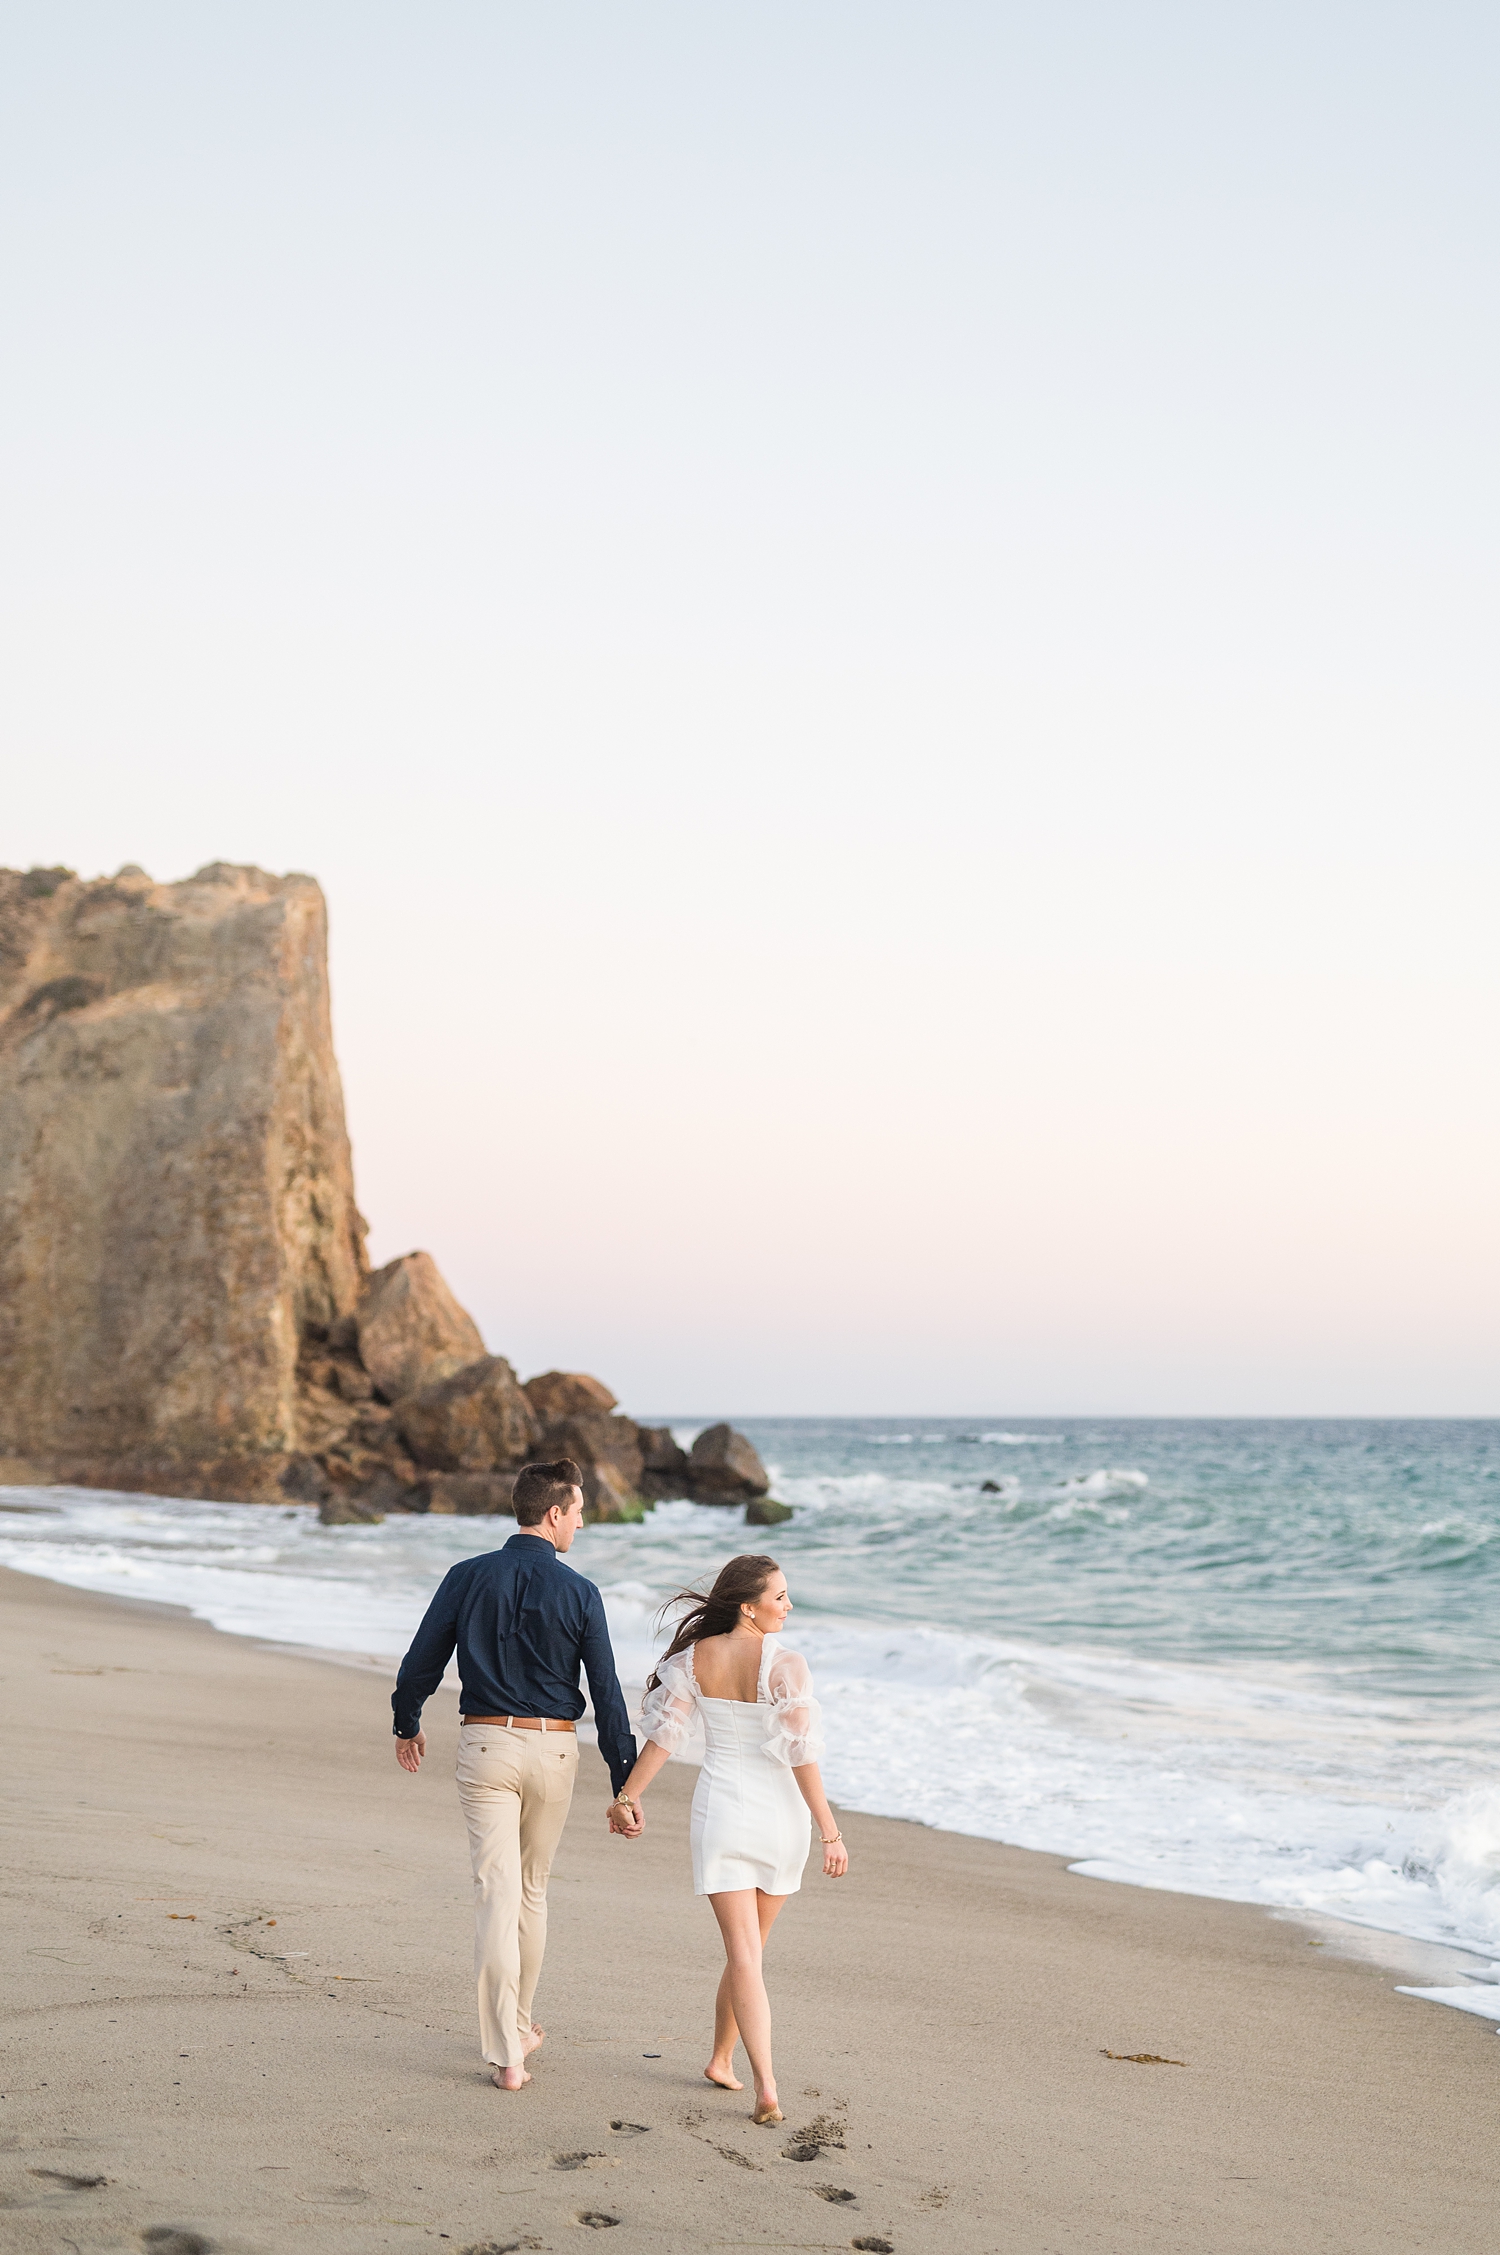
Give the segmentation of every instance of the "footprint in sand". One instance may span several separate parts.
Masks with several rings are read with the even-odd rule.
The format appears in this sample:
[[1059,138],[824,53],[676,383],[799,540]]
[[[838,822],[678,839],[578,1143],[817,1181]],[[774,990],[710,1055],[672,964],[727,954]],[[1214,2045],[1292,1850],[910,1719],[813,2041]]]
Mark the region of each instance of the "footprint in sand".
[[857,2197],[854,2191],[829,2185],[817,2185],[806,2188],[813,2194],[828,2203],[844,2205],[853,2203]]
[[847,2124],[825,2112],[818,2115],[809,2123],[792,2133],[792,2143],[845,2149]]
[[143,2229],[138,2236],[150,2255],[213,2255],[214,2242],[190,2227],[179,2225],[158,2225]]
[[619,2218],[604,2212],[594,2211],[586,2211],[579,2214],[575,2219],[578,2224],[587,2228],[596,2229],[613,2228],[621,2222]]
[[[781,2150],[783,2157],[796,2162],[807,2162],[817,2159],[825,2147],[844,2151],[846,2125],[823,2112],[801,2128],[792,2132],[788,2142]],[[836,2106],[845,2103],[837,2100]]]

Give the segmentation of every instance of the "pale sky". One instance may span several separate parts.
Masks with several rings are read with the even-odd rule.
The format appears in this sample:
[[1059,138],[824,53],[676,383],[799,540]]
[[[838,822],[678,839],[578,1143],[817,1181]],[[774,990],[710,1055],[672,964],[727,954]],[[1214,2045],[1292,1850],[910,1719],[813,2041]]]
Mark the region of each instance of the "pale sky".
[[1497,474],[1500,20],[1474,4],[1010,5],[659,4],[51,1],[2,9],[0,860],[181,876],[218,857],[317,874],[331,902],[336,1028],[373,1257],[424,1245],[522,1375],[555,1364],[598,1371],[636,1412],[1497,1414]]

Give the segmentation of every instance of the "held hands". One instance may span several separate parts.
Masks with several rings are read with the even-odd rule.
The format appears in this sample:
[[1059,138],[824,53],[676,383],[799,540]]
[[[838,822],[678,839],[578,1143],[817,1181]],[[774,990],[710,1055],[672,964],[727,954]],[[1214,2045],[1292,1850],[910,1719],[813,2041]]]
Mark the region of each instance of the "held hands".
[[406,1739],[396,1738],[396,1758],[400,1767],[412,1774],[417,1774],[426,1750],[425,1733],[419,1730],[414,1738]]
[[626,1838],[638,1838],[644,1830],[644,1816],[639,1804],[622,1794],[609,1804],[606,1814],[608,1828],[611,1833]]

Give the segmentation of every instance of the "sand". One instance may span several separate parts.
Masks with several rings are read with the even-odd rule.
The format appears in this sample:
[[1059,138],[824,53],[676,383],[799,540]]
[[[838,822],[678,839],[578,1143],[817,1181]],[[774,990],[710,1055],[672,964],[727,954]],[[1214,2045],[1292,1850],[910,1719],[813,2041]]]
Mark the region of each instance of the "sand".
[[[446,1690],[428,1706],[429,1764],[417,1780],[396,1770],[381,1677],[217,1633],[185,1617],[2,1574],[0,1619],[6,1711],[4,2098],[0,2102],[0,2242],[21,2251],[363,2250],[581,2247],[592,2228],[616,2251],[876,2247],[1017,2255],[1431,2250],[1446,2255],[1493,2246],[1500,2165],[1493,2125],[1500,2048],[1490,2023],[1396,1995],[1394,1980],[1443,1977],[1439,1959],[1372,1935],[1341,1956],[1339,1936],[1254,1909],[1070,1877],[1059,1860],[887,1820],[845,1817],[853,1874],[836,1885],[811,1874],[782,1917],[769,1965],[787,2130],[755,2130],[746,2099],[703,2084],[718,1947],[709,1907],[692,1899],[685,1829],[693,1772],[673,1766],[652,1790],[641,1843],[606,1838],[604,1767],[589,1747],[552,1883],[551,1945],[538,2010],[549,2037],[524,2094],[496,2092],[476,2055],[466,1848],[451,1777],[457,1703]],[[1179,2065],[1139,2064],[1105,2054],[1157,2053]]]

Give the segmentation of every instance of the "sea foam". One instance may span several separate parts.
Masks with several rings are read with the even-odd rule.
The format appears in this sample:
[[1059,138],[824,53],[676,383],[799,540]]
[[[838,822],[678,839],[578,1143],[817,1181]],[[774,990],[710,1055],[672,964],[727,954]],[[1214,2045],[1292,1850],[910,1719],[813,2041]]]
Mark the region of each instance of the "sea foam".
[[[775,1548],[797,1601],[786,1635],[808,1653],[826,1709],[829,1791],[840,1805],[1054,1852],[1096,1877],[1312,1911],[1500,1958],[1500,1788],[1492,1782],[1496,1679],[1491,1638],[1500,1459],[1491,1429],[1093,1427],[1024,1433],[980,1420],[952,1426],[945,1446],[917,1419],[879,1426],[750,1427],[796,1517],[769,1536],[730,1510],[664,1503],[639,1526],[586,1528],[569,1560],[601,1586],[624,1681],[640,1686],[661,1646],[661,1602],[712,1573],[734,1550]],[[61,1581],[184,1606],[224,1630],[395,1662],[447,1566],[513,1531],[474,1520],[393,1516],[383,1526],[323,1529],[310,1509],[219,1505],[49,1488],[0,1496],[0,1562]],[[982,1436],[1015,1447],[998,1493],[985,1491],[986,1459],[971,1443]]]

